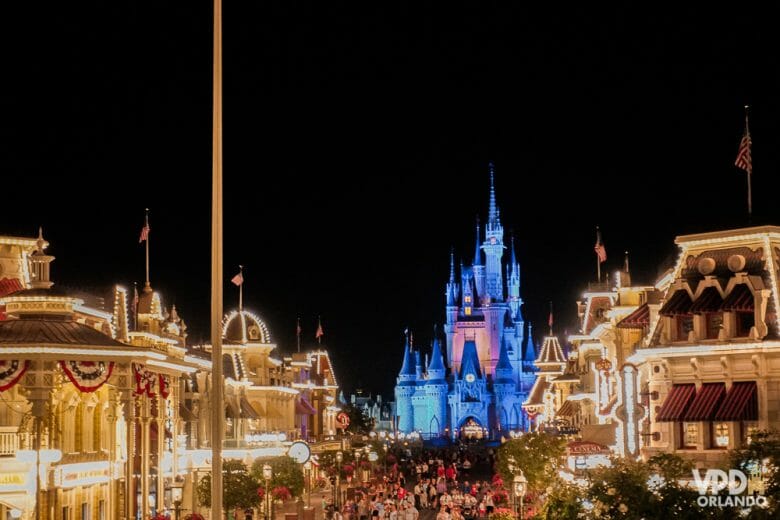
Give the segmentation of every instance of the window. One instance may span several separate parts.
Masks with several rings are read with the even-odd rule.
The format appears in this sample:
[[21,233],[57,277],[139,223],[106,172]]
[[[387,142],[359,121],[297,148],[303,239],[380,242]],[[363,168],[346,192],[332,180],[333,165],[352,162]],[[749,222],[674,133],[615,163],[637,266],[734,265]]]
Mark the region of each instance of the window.
[[84,520],[89,520],[91,519],[90,515],[90,511],[89,504],[87,503],[82,503],[81,508],[81,519]]
[[61,516],[62,520],[70,520],[70,516],[69,514],[70,508],[67,506],[63,506],[62,509],[62,514]]
[[98,520],[106,520],[106,512],[105,507],[106,503],[105,500],[100,500],[98,504]]
[[736,315],[736,337],[748,337],[751,329],[755,324],[755,316],[753,312],[737,312]]
[[468,304],[472,302],[472,300],[471,296],[465,296],[464,298],[464,302]]
[[758,425],[753,422],[742,422],[743,442],[744,446],[750,445],[751,441],[751,436],[758,431]]
[[677,341],[687,341],[690,333],[693,329],[693,315],[682,315],[678,317],[678,330]]
[[726,449],[728,446],[730,437],[729,424],[724,422],[717,422],[713,424],[712,435],[713,447],[721,449]]
[[465,314],[466,316],[470,316],[472,312],[471,312],[472,310],[470,306],[466,306],[468,307],[465,307]]
[[723,326],[723,317],[722,313],[708,313],[705,315],[706,319],[706,339],[718,339],[719,333]]
[[682,422],[682,441],[681,448],[695,448],[698,443],[699,431],[699,427],[698,423],[692,422]]

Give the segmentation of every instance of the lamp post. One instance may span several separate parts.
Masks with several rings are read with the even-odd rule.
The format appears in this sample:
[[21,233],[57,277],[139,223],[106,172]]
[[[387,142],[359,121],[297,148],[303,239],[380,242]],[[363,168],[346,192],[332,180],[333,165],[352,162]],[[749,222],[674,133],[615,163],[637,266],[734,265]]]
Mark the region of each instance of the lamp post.
[[340,472],[341,464],[343,460],[343,455],[342,451],[338,451],[336,454],[337,469],[336,482],[335,495],[334,502],[334,506],[338,511],[340,507],[341,492],[340,483]]
[[180,520],[180,512],[182,501],[182,490],[183,482],[174,479],[171,485],[171,496],[174,508],[174,520]]
[[527,486],[527,481],[521,469],[518,476],[516,474],[513,480],[514,493],[517,498],[519,498],[520,506],[520,511],[519,516],[520,520],[523,520],[524,516],[524,496],[526,492]]
[[387,462],[388,446],[387,444],[383,444],[384,456],[384,473],[386,477],[387,471]]
[[312,466],[310,460],[308,460],[304,463],[303,467],[305,471],[306,478],[305,482],[308,489],[308,499],[307,503],[310,510],[311,508],[311,470]]
[[270,505],[270,500],[269,483],[273,476],[272,467],[267,463],[262,467],[262,472],[263,478],[265,482],[265,500],[266,504],[265,513],[266,519],[270,519],[271,514]]

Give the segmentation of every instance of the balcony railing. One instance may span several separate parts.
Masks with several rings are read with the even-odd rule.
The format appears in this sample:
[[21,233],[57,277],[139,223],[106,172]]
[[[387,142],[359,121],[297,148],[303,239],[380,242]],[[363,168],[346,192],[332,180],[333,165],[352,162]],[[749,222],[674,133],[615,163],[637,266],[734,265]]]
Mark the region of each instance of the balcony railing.
[[14,456],[19,449],[22,449],[27,447],[29,443],[26,442],[27,434],[25,433],[19,435],[17,426],[0,426],[0,456]]

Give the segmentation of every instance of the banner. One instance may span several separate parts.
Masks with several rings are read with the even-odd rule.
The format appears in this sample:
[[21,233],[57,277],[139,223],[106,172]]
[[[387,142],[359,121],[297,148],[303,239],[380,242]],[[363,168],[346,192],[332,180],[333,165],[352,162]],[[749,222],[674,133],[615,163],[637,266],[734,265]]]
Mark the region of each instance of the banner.
[[132,366],[136,383],[135,395],[145,395],[148,397],[154,397],[157,395],[155,390],[158,382],[158,378],[156,374],[145,369],[144,365],[134,363]]
[[29,365],[29,361],[15,360],[0,360],[0,392],[8,390],[14,386],[21,378],[26,371]]
[[81,392],[94,392],[107,382],[110,377],[114,367],[114,362],[108,362],[100,361],[96,362],[90,361],[71,361],[59,361],[60,365],[68,378]]

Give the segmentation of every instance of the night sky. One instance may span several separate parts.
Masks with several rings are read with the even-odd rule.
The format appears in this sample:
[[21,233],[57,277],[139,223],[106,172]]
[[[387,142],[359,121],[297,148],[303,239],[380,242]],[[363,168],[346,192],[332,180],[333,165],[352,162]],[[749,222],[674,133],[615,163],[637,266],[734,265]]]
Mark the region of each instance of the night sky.
[[[754,168],[754,224],[780,224],[776,198],[780,184],[780,43],[774,17],[762,12],[676,6],[674,10],[609,10],[590,3],[574,9],[516,7],[517,2],[455,2],[431,9],[419,2],[224,2],[225,309],[237,306],[237,292],[228,280],[245,264],[245,304],[265,320],[284,353],[295,350],[295,319],[300,315],[305,347],[313,344],[318,314],[343,387],[390,392],[400,365],[404,327],[411,326],[418,344],[429,345],[433,324],[443,322],[449,248],[468,263],[473,255],[475,217],[487,218],[489,161],[495,162],[497,196],[505,231],[514,231],[522,272],[524,311],[540,338],[553,300],[557,330],[576,330],[576,300],[595,275],[595,226],[601,225],[609,272],[619,268],[628,249],[635,282],[650,284],[676,258],[675,235],[747,225],[745,173],[733,166],[744,125],[744,104],[750,104]],[[211,2],[63,2],[53,7],[28,5],[5,17],[0,130],[0,184],[3,194],[1,234],[32,236],[42,224],[54,255],[53,276],[59,286],[89,289],[144,281],[144,248],[138,242],[145,206],[151,209],[152,283],[189,323],[191,344],[208,337],[210,282],[211,97]]]

